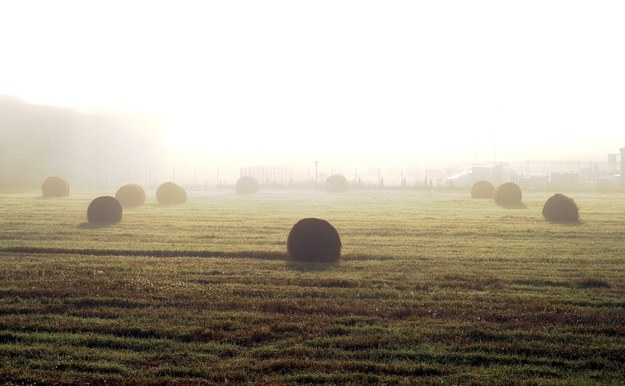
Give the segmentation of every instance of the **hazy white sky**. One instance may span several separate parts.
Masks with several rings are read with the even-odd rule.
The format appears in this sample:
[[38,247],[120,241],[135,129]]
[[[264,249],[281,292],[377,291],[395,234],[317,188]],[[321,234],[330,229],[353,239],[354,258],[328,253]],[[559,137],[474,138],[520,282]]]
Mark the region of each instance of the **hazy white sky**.
[[497,160],[604,158],[625,144],[625,1],[139,1],[0,1],[0,94],[16,95],[29,102],[74,106],[149,110],[166,116],[169,144],[182,152],[220,154],[270,161],[340,158],[408,165],[427,162],[492,161],[495,139]]

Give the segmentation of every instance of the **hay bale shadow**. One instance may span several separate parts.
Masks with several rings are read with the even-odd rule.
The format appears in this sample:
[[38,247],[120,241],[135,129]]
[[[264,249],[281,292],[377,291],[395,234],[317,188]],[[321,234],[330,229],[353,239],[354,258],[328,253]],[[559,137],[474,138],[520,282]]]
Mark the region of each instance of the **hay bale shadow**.
[[577,227],[582,225],[585,223],[581,220],[576,221],[578,222],[570,222],[556,221],[552,221],[546,220],[549,224],[556,225],[559,227]]
[[105,228],[120,224],[118,223],[120,222],[92,222],[94,223],[86,222],[82,222],[84,223],[80,223],[77,227],[79,229],[94,229]]
[[308,262],[288,260],[286,266],[290,269],[300,272],[321,272],[329,270],[339,265],[338,262],[318,263],[320,262]]

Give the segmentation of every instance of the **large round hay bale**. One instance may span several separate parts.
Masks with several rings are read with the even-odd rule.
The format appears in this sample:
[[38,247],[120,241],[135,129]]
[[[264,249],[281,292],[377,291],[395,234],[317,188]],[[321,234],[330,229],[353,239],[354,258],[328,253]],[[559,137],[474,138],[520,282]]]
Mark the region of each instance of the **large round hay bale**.
[[170,205],[174,205],[179,204],[186,202],[187,198],[186,192],[183,188],[176,184],[172,182],[165,182],[158,187],[156,192],[156,196],[157,200],[160,204]]
[[144,189],[140,186],[136,184],[132,183],[123,186],[118,189],[115,195],[115,197],[120,203],[124,208],[135,207],[142,206],[145,202],[146,195]]
[[250,176],[243,176],[239,178],[236,184],[236,192],[240,194],[252,194],[257,192],[259,188],[258,181],[254,178]]
[[495,188],[493,184],[488,181],[480,180],[473,185],[471,189],[471,197],[477,199],[492,199],[495,193]]
[[575,223],[579,221],[579,211],[577,206],[573,199],[564,195],[558,193],[547,199],[543,207],[542,214],[546,220],[552,222],[571,223]]
[[298,221],[292,228],[288,236],[287,243],[287,253],[290,258],[297,261],[312,262],[334,262],[339,261],[342,244],[337,230],[329,223],[323,219],[311,218],[306,218]]
[[497,188],[494,195],[494,199],[496,203],[500,206],[507,208],[514,208],[522,206],[522,192],[520,188],[517,184],[510,182],[503,184]]
[[44,197],[62,197],[69,196],[69,186],[68,182],[59,177],[53,176],[45,179],[42,185],[42,193]]
[[346,178],[342,175],[333,175],[328,177],[325,181],[324,188],[325,192],[331,193],[335,193],[344,192],[348,190],[348,182]]
[[100,196],[91,201],[87,211],[87,218],[90,223],[109,223],[120,222],[122,217],[122,207],[119,201],[115,198],[111,196]]

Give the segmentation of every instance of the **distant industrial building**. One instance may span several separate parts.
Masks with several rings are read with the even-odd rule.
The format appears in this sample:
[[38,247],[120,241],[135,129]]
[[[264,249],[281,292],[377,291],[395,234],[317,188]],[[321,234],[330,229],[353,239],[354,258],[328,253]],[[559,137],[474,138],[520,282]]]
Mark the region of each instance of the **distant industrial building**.
[[116,111],[87,111],[68,108],[29,104],[13,97],[0,96],[0,188],[17,188],[38,186],[46,176],[56,175],[72,181],[79,181],[83,184],[101,184],[110,176],[122,174],[127,175],[133,170],[146,169],[160,162],[164,156],[162,124],[159,119],[149,115]]
[[620,175],[621,185],[624,186],[625,186],[625,147],[624,147],[620,149],[621,162],[620,169]]

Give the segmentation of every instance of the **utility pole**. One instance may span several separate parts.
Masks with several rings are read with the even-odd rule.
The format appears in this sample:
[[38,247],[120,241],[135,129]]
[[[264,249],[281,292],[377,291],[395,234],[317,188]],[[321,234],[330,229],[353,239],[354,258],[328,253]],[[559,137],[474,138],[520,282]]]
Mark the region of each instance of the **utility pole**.
[[496,126],[493,131],[493,164],[496,164],[496,145],[497,137],[496,133],[497,131]]
[[319,161],[315,161],[315,188],[317,188],[318,182],[318,167]]
[[621,184],[623,188],[625,185],[625,147],[621,148],[620,149],[621,162],[620,169],[620,174]]
[[477,132],[475,129],[474,132],[473,144],[474,150],[474,162],[473,160],[474,165],[477,164]]

